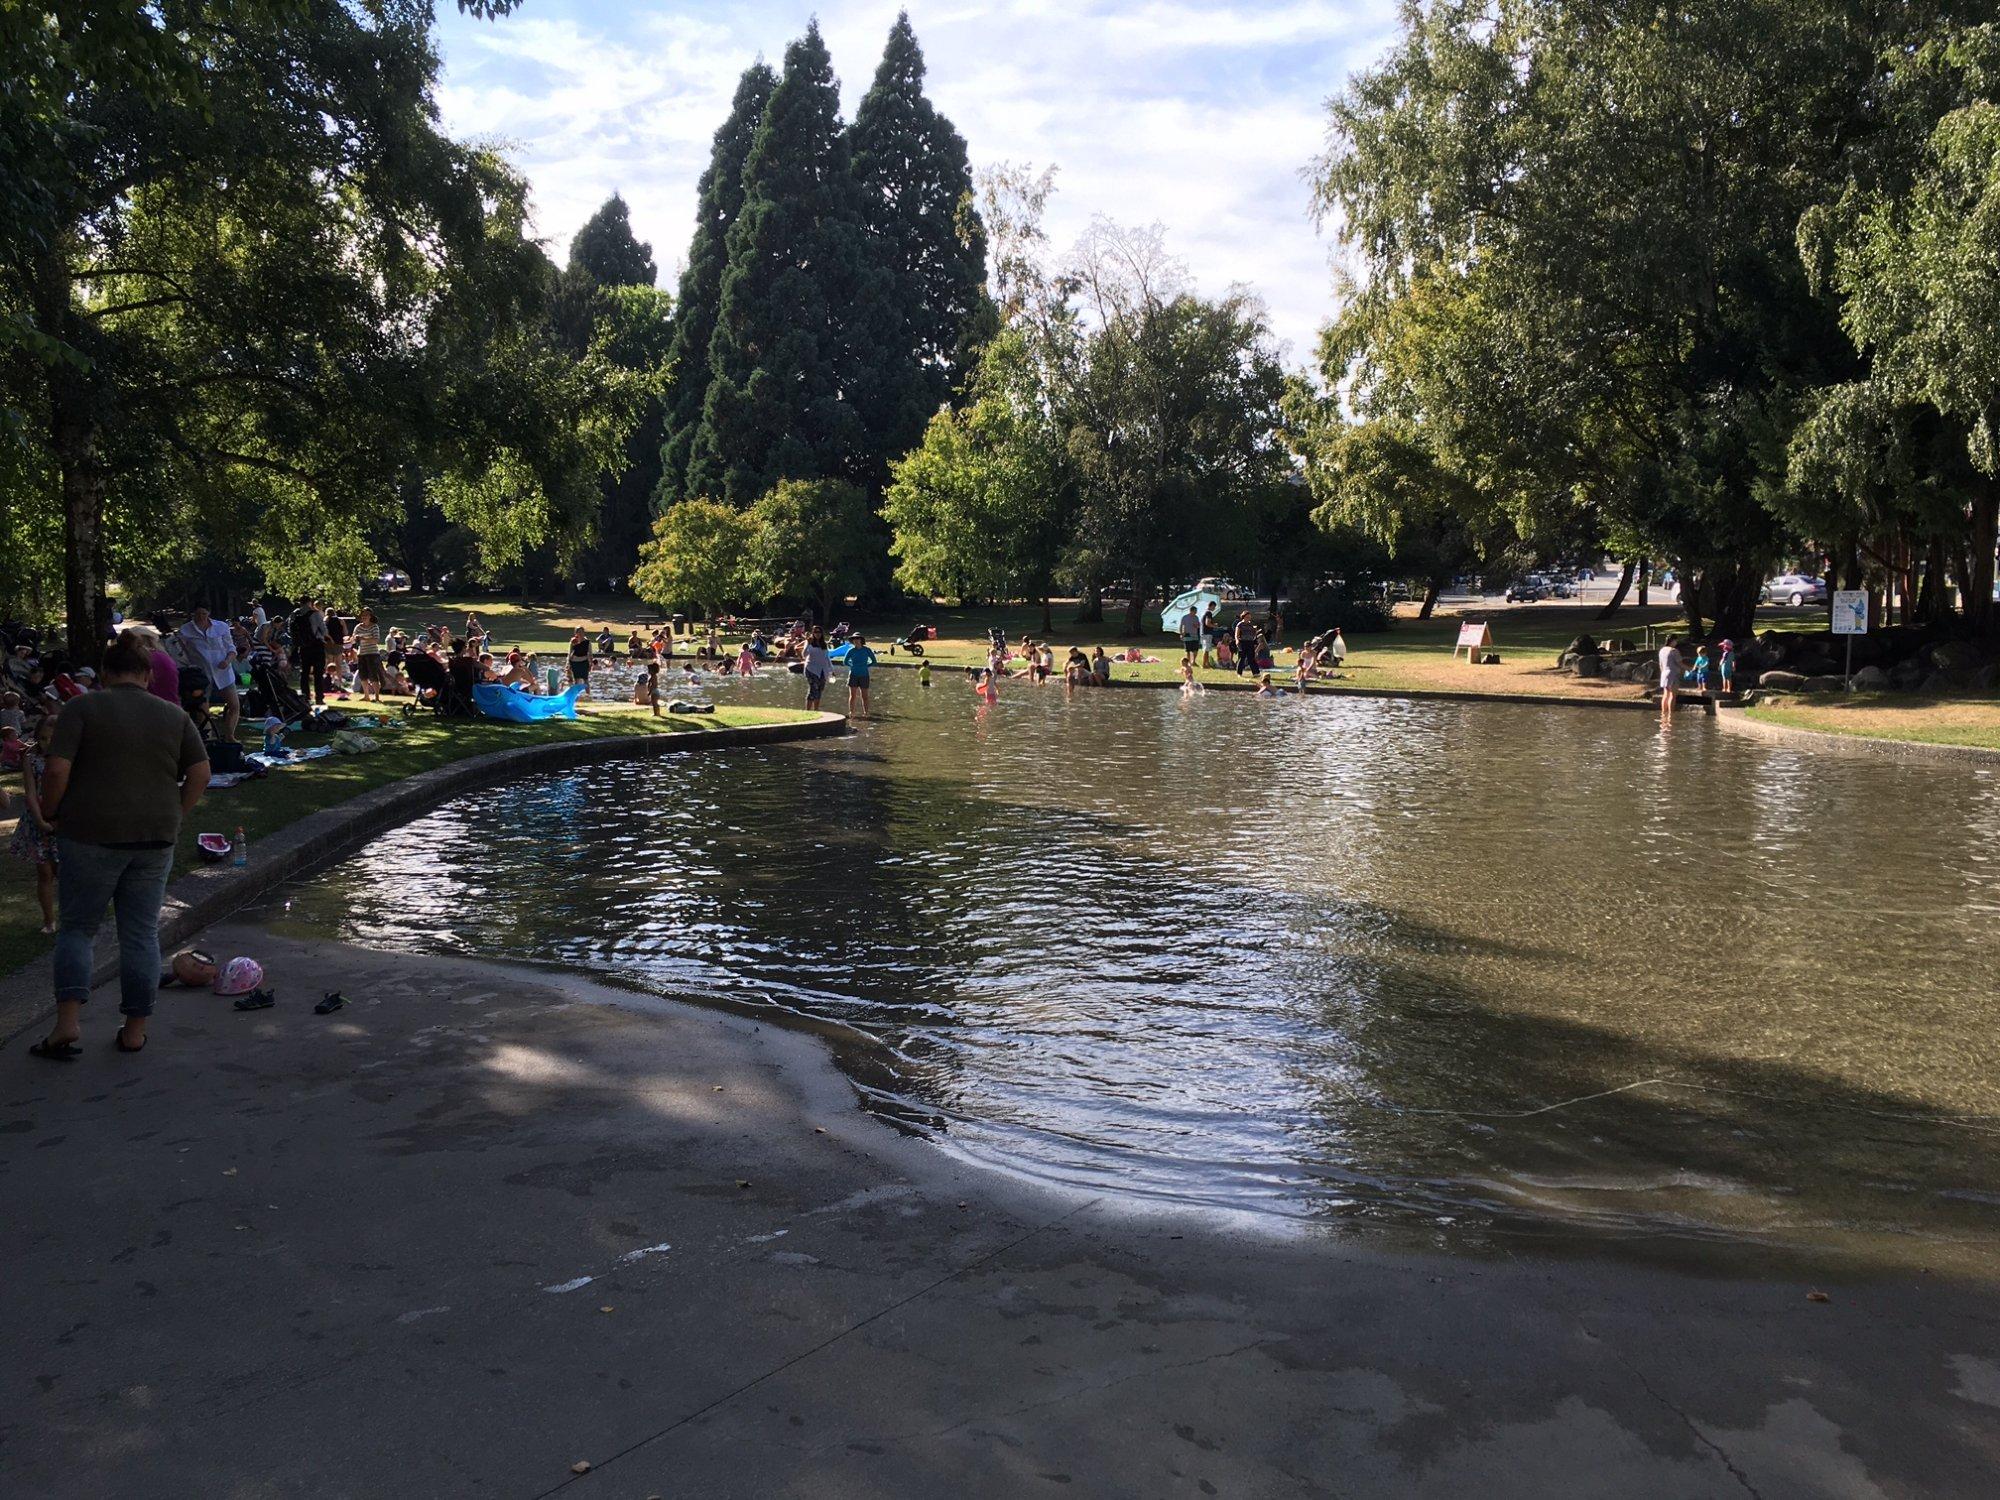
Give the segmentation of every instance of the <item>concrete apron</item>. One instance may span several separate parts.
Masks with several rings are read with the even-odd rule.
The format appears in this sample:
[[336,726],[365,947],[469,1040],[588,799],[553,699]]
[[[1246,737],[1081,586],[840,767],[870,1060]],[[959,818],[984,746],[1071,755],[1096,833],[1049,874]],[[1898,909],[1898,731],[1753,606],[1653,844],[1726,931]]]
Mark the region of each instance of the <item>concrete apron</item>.
[[[750,745],[793,742],[846,734],[849,727],[844,715],[825,713],[798,722],[549,742],[496,751],[421,772],[313,814],[254,844],[247,868],[224,864],[193,869],[170,884],[161,912],[161,944],[169,954],[207,926],[236,911],[279,884],[336,862],[375,834],[422,816],[453,796],[521,776],[611,761]],[[0,978],[0,1047],[9,1044],[53,1012],[53,956],[47,954]],[[100,985],[115,976],[117,963],[109,916],[99,934],[92,982]]]
[[[9,1395],[0,1429],[0,1494],[40,1497],[710,1496],[715,1497],[1314,1496],[1987,1496],[2000,1465],[2000,1304],[1986,1291],[1905,1276],[1822,1282],[1831,1300],[1810,1303],[1801,1280],[1686,1276],[1597,1258],[1384,1253],[1335,1234],[1279,1241],[1191,1217],[1142,1217],[1107,1199],[1053,1193],[963,1164],[864,1115],[818,1041],[753,1020],[636,996],[553,973],[291,940],[228,927],[210,945],[260,956],[281,999],[274,1010],[240,1015],[213,995],[166,992],[143,1055],[114,1053],[108,994],[90,1007],[83,1059],[65,1065],[0,1054],[0,1365]],[[326,1018],[310,1008],[332,986],[350,1003]]]

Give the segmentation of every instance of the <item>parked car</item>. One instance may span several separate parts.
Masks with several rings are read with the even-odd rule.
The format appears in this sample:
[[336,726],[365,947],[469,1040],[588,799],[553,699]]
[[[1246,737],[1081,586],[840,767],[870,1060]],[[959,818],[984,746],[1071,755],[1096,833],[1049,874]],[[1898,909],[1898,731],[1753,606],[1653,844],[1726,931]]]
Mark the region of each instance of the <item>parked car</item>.
[[1549,595],[1555,598],[1575,598],[1576,591],[1572,584],[1565,580],[1559,578],[1551,581],[1547,586]]
[[1787,573],[1772,579],[1763,586],[1762,597],[1765,602],[1786,604],[1795,607],[1826,602],[1828,595],[1824,580],[1814,576],[1795,573]]
[[1550,596],[1546,582],[1537,575],[1518,580],[1507,589],[1504,600],[1509,603],[1522,602],[1539,602]]

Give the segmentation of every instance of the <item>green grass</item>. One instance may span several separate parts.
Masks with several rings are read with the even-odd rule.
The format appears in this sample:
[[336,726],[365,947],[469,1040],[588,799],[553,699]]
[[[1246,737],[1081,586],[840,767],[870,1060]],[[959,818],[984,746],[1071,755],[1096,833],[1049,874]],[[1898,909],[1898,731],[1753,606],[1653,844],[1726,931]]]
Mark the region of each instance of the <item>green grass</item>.
[[1866,738],[2000,750],[2000,698],[1940,699],[1908,694],[1862,693],[1824,699],[1808,698],[1758,704],[1748,711],[1753,717],[1784,726]]
[[[1473,667],[1451,657],[1460,617],[1443,613],[1423,622],[1406,612],[1384,632],[1351,636],[1347,673],[1331,690],[1362,689],[1419,695],[1438,692],[1525,695],[1577,702],[1637,697],[1634,685],[1584,681],[1555,671],[1555,657],[1577,634],[1645,640],[1645,626],[1676,628],[1684,621],[1674,605],[1627,606],[1611,621],[1598,620],[1596,603],[1548,603],[1480,609],[1475,616],[1490,622],[1501,665]],[[610,626],[620,641],[635,624],[650,631],[659,613],[631,597],[593,595],[558,601],[404,594],[373,602],[385,626],[412,630],[436,623],[462,630],[467,612],[477,612],[500,652],[511,646],[543,653],[562,652],[574,627]],[[944,669],[984,665],[987,628],[998,624],[1014,642],[1024,633],[1043,638],[1039,606],[1005,606],[964,609],[929,604],[880,615],[849,609],[847,616],[891,662],[889,643],[919,622],[937,628],[940,638],[925,648],[932,661]],[[1124,646],[1122,605],[1109,601],[1102,624],[1077,625],[1074,601],[1058,601],[1051,610],[1051,638],[1061,658],[1071,644],[1115,652]],[[1157,630],[1159,609],[1151,607],[1138,642],[1157,664],[1114,666],[1117,680],[1175,681],[1179,653],[1176,640]],[[1758,628],[1823,629],[1823,611],[1760,610]],[[1296,659],[1289,651],[1278,658],[1273,677],[1285,682]],[[1223,686],[1236,680],[1230,672],[1202,671],[1203,682]],[[1293,627],[1286,638],[1295,647],[1301,634]]]
[[[1608,622],[1597,619],[1597,604],[1544,603],[1467,611],[1469,617],[1489,621],[1500,665],[1473,667],[1451,654],[1461,617],[1441,614],[1428,621],[1400,616],[1383,632],[1348,636],[1350,652],[1344,678],[1329,685],[1332,691],[1364,689],[1421,695],[1428,693],[1522,694],[1559,700],[1586,701],[1637,697],[1639,687],[1581,680],[1555,670],[1556,656],[1579,634],[1644,642],[1646,625],[1676,629],[1685,622],[1672,606],[1628,607]],[[927,655],[940,666],[956,668],[985,664],[987,628],[998,624],[1014,642],[1024,633],[1043,639],[1039,608],[959,610],[936,608],[878,625],[877,648],[918,620],[937,627],[940,639],[925,646]],[[1045,633],[1058,649],[1058,668],[1069,645],[1102,646],[1113,654],[1124,645],[1122,611],[1109,611],[1103,624],[1078,625],[1071,607],[1052,610],[1053,630]],[[1146,633],[1136,639],[1144,651],[1161,659],[1155,664],[1113,666],[1118,680],[1175,681],[1180,654],[1177,639],[1157,630],[1159,611],[1148,609]],[[1816,629],[1825,623],[1818,613],[1760,611],[1759,628]],[[1288,650],[1277,658],[1273,680],[1287,681],[1297,658]],[[1233,673],[1205,669],[1197,674],[1207,684],[1234,682]],[[1295,648],[1301,633],[1292,627],[1285,638]]]
[[[379,752],[355,757],[334,757],[209,794],[186,822],[176,856],[176,875],[196,863],[194,840],[200,832],[247,833],[254,865],[258,842],[299,819],[389,783],[471,756],[542,742],[650,733],[701,734],[710,730],[803,719],[802,711],[721,705],[712,716],[652,716],[645,710],[589,703],[577,719],[516,726],[483,720],[442,720],[428,715],[402,727],[369,732],[382,742]],[[0,862],[8,874],[0,878],[0,973],[11,971],[41,954],[52,940],[40,936],[32,867],[9,856]],[[298,735],[293,741],[301,746],[325,742],[326,736]],[[400,714],[399,700],[390,700],[389,715]],[[363,706],[352,703],[343,706],[358,713]]]

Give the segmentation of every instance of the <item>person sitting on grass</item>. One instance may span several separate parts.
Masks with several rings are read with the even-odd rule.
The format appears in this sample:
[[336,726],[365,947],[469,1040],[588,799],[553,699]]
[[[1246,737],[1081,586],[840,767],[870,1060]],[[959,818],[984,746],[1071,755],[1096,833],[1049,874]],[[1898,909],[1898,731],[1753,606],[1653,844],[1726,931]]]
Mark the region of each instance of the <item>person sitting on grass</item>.
[[626,654],[628,658],[639,659],[649,654],[649,647],[635,626],[629,634],[626,645]]
[[1111,660],[1100,645],[1093,647],[1090,665],[1092,675],[1097,686],[1108,686],[1111,681]]
[[1090,660],[1080,648],[1071,646],[1065,664],[1065,684],[1070,687],[1091,685],[1091,671]]
[[1319,647],[1317,641],[1309,641],[1300,650],[1295,666],[1295,685],[1302,691],[1315,677],[1319,660]]
[[596,653],[602,659],[612,659],[615,655],[615,640],[608,625],[602,626],[595,639]]

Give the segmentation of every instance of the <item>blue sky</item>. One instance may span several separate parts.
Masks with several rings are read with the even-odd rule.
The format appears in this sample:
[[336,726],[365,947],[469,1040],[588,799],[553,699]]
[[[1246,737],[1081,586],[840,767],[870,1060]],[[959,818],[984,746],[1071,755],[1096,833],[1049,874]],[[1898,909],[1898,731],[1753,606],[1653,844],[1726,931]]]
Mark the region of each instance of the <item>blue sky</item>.
[[[1204,4],[1188,0],[910,0],[907,6],[929,65],[928,91],[967,138],[975,167],[1003,160],[1060,168],[1047,227],[1058,250],[1070,246],[1097,213],[1133,226],[1155,223],[1205,292],[1244,282],[1264,299],[1291,361],[1303,361],[1332,305],[1328,244],[1312,227],[1302,170],[1322,142],[1324,99],[1386,47],[1394,24],[1394,0]],[[575,228],[614,190],[623,193],[670,286],[686,254],[698,177],[740,71],[760,54],[773,64],[816,12],[835,60],[849,117],[872,76],[897,0],[829,0],[817,6],[787,1],[528,0],[516,14],[493,23],[469,20],[447,9],[440,28],[444,124],[457,135],[500,142],[533,183],[537,229],[560,259]]]

